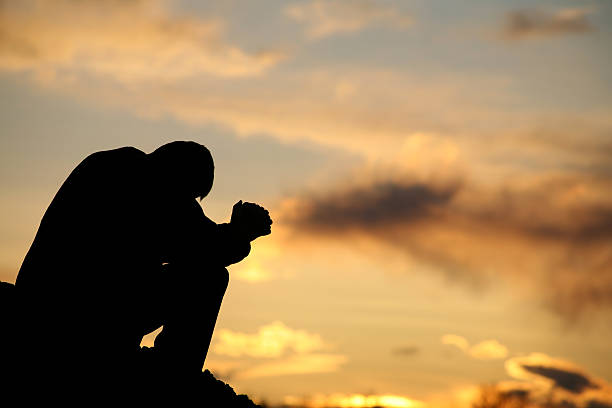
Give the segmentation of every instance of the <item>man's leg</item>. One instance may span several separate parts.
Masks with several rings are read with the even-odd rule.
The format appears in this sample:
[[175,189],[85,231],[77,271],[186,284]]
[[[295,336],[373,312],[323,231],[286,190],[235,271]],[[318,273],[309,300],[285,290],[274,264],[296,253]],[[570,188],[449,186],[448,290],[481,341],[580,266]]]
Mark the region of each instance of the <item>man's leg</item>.
[[226,269],[221,267],[205,270],[188,269],[181,265],[170,268],[170,283],[163,302],[167,307],[163,330],[156,338],[154,347],[155,353],[170,376],[192,376],[201,372],[210,344],[219,311],[229,280],[229,275]]

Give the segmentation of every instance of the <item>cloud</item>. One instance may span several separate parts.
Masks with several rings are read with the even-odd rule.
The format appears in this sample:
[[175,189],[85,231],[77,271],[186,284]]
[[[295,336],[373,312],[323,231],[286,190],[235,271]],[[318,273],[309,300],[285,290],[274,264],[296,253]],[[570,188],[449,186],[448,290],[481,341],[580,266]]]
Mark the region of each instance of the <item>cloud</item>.
[[[37,86],[95,104],[122,110],[151,119],[170,117],[187,124],[220,126],[241,136],[268,135],[283,142],[300,143],[305,141],[370,157],[378,157],[396,151],[411,134],[426,132],[462,134],[467,123],[483,123],[479,117],[486,114],[488,124],[497,118],[506,123],[513,122],[488,109],[508,85],[506,78],[479,75],[479,94],[475,97],[474,84],[460,74],[445,74],[443,78],[427,78],[407,72],[368,68],[326,67],[270,71],[285,57],[281,51],[252,52],[230,42],[224,36],[224,22],[217,18],[189,17],[176,14],[164,1],[97,2],[60,0],[56,2],[26,0],[22,2],[5,2],[0,15],[0,72],[16,74],[25,73]],[[347,7],[358,7],[359,2],[346,2]],[[483,109],[480,98],[487,98],[487,104]]]
[[208,20],[172,15],[163,1],[144,2],[140,1],[119,2],[75,1],[62,0],[53,2],[25,0],[17,3],[3,3],[0,15],[0,69],[11,71],[29,71],[42,78],[52,78],[58,75],[71,76],[109,77],[124,83],[151,81],[173,82],[201,75],[224,78],[258,76],[284,59],[283,53],[272,51],[250,53],[223,40],[223,22],[218,19]]
[[[0,71],[26,74],[46,89],[104,106],[124,110],[146,118],[170,117],[187,124],[220,126],[242,136],[265,135],[290,143],[307,142],[355,153],[370,160],[384,159],[405,147],[415,147],[414,155],[405,163],[414,162],[428,168],[444,167],[453,162],[485,167],[509,165],[522,168],[536,161],[539,167],[571,167],[580,170],[610,172],[610,113],[606,107],[572,116],[565,111],[547,114],[532,108],[532,94],[517,94],[518,84],[505,75],[446,72],[440,75],[349,65],[322,66],[273,70],[286,55],[264,44],[265,51],[250,51],[226,39],[224,21],[217,18],[179,15],[164,1],[99,2],[62,0],[55,2],[25,0],[21,2],[4,2],[0,17]],[[372,2],[334,1],[321,7],[349,7],[377,16],[366,24],[387,24],[392,15],[405,16],[397,10]],[[306,8],[319,3],[301,2],[293,6]],[[341,12],[340,17],[352,16],[350,12]]]
[[372,26],[391,27],[397,29],[406,29],[411,23],[413,19],[390,6],[384,6],[369,0],[312,0],[307,2],[303,2],[290,5],[285,8],[285,14],[294,20],[305,25],[308,38],[317,39],[343,33],[353,33]]
[[456,335],[451,334],[447,334],[443,336],[442,336],[441,340],[442,344],[455,346],[456,347],[465,352],[469,349],[469,342],[464,337]]
[[353,228],[364,229],[383,229],[400,222],[410,224],[418,221],[424,218],[433,216],[437,208],[444,208],[456,193],[458,186],[453,186],[438,188],[418,183],[407,185],[402,185],[392,182],[383,182],[361,189],[354,189],[340,194],[336,197],[316,198],[301,210],[304,215],[302,219],[298,218],[295,222],[303,222],[306,228],[319,228],[335,230],[349,230]]
[[503,33],[505,37],[512,40],[516,40],[537,37],[544,37],[557,36],[569,34],[582,34],[590,32],[595,29],[588,19],[591,10],[583,8],[572,8],[559,10],[555,12],[547,12],[540,10],[531,9],[514,11],[507,14]]
[[554,385],[574,393],[579,393],[588,388],[598,388],[598,386],[594,384],[585,376],[575,372],[567,371],[552,367],[524,365],[521,367],[528,372],[553,380]]
[[579,394],[591,389],[599,389],[605,387],[601,381],[593,378],[582,369],[574,364],[564,360],[551,357],[542,353],[532,353],[526,356],[515,357],[506,361],[505,366],[507,373],[512,377],[518,379],[538,382],[567,391],[574,394]]
[[291,351],[298,354],[303,354],[326,348],[327,346],[323,341],[320,335],[316,334],[312,334],[302,330],[295,330],[288,327],[280,321],[276,321],[260,328],[257,333],[251,334],[236,332],[226,329],[220,329],[216,335],[218,340],[213,349],[216,354],[234,357],[246,356],[257,357],[272,358],[281,356],[286,352]]
[[[321,335],[309,333],[303,330],[291,329],[281,322],[277,321],[260,327],[257,333],[252,334],[237,332],[226,329],[220,329],[216,331],[215,336],[216,341],[212,348],[213,353],[207,360],[207,367],[217,375],[224,378],[241,378],[239,379],[292,375],[334,372],[349,360],[345,355],[320,352],[331,347],[322,340]],[[161,329],[143,339],[141,346],[152,345],[155,336]],[[232,358],[224,360],[218,356],[227,356]],[[261,362],[262,358],[267,361]],[[254,358],[254,361],[247,358]]]
[[415,346],[403,346],[405,347],[400,347],[392,350],[392,354],[400,356],[413,356],[419,353],[420,351],[419,347]]
[[[90,83],[79,80],[75,83],[69,78],[55,78],[47,85],[55,89],[68,90],[80,97],[96,96],[96,103],[107,103],[149,118],[156,118],[169,115],[185,123],[200,125],[214,124],[229,128],[240,136],[270,135],[284,142],[309,142],[358,154],[362,156],[379,158],[397,151],[413,135],[422,135],[425,128],[433,134],[440,131],[461,127],[476,120],[474,116],[477,110],[479,116],[486,113],[477,109],[470,95],[472,89],[460,81],[429,81],[399,72],[372,71],[350,72],[332,70],[325,72],[312,71],[280,74],[275,76],[273,81],[257,81],[241,82],[240,88],[224,82],[199,78],[196,83],[161,86],[157,83],[131,84],[129,89],[112,83]],[[493,79],[482,78],[482,89],[498,88]],[[499,117],[499,112],[486,112],[489,122]],[[449,138],[441,137],[440,145],[449,144]],[[346,99],[346,89],[351,89],[352,96]],[[379,143],[371,144],[374,136]],[[295,97],[298,88],[299,98]]]
[[281,224],[289,226],[303,238],[344,240],[348,237],[364,239],[376,245],[392,249],[406,258],[406,265],[416,264],[433,268],[452,278],[481,285],[494,281],[510,282],[521,293],[529,293],[532,300],[542,301],[567,317],[576,316],[586,310],[612,306],[612,197],[607,193],[612,186],[607,178],[566,176],[528,177],[494,187],[459,181],[413,180],[399,173],[393,178],[386,175],[370,176],[370,180],[349,182],[329,192],[307,193],[288,199],[279,217]]
[[582,368],[566,360],[551,357],[542,353],[532,353],[525,356],[514,357],[506,361],[505,366],[508,375],[522,381],[518,382],[504,382],[497,384],[496,388],[504,395],[520,395],[523,399],[543,406],[549,402],[555,406],[571,406],[588,408],[612,406],[612,387],[609,383],[590,374]]
[[499,359],[504,358],[508,355],[508,351],[507,347],[503,345],[496,340],[487,340],[479,343],[475,345],[470,348],[469,353],[472,357],[479,359]]
[[[518,167],[536,159],[543,166],[567,166],[610,169],[610,162],[604,153],[610,151],[608,138],[597,136],[610,131],[609,112],[582,114],[575,118],[565,112],[549,119],[551,129],[539,129],[536,138],[532,133],[535,126],[542,127],[541,118],[529,108],[517,113],[516,106],[529,106],[525,98],[518,97],[511,79],[494,74],[474,76],[457,72],[446,72],[442,75],[418,74],[413,72],[350,66],[321,67],[271,71],[285,55],[276,51],[252,52],[231,43],[224,36],[224,22],[218,19],[176,15],[162,2],[80,2],[61,0],[53,3],[28,1],[6,3],[0,17],[0,71],[28,74],[38,86],[98,105],[118,109],[151,119],[170,117],[187,124],[219,126],[241,136],[267,135],[283,142],[298,143],[307,142],[342,150],[375,160],[387,157],[404,148],[418,148],[411,160],[427,168],[442,168],[453,161],[481,165],[488,159],[498,165],[512,163]],[[497,143],[485,145],[494,136]],[[594,129],[585,129],[586,122]]]
[[[335,372],[349,359],[345,356],[340,354],[321,352],[331,347],[322,340],[321,335],[309,333],[303,330],[291,329],[281,322],[277,321],[260,327],[257,333],[251,334],[236,332],[226,329],[221,329],[217,331],[215,336],[217,340],[213,347],[214,357],[207,359],[207,363],[215,372],[223,372],[228,376],[245,379],[250,378]],[[230,361],[220,360],[214,356],[226,356],[233,357]],[[256,358],[255,363],[245,358]],[[261,363],[261,359],[268,360]]]
[[439,401],[433,400],[427,401],[429,407],[445,406],[486,407],[579,408],[607,408],[612,407],[612,387],[610,383],[596,377],[577,365],[568,361],[541,353],[533,353],[507,359],[505,363],[506,373],[514,379],[477,387],[472,386],[459,389],[449,399],[448,394]]
[[245,378],[250,378],[276,376],[293,375],[321,373],[325,373],[337,371],[342,365],[349,360],[346,356],[338,354],[314,353],[301,354],[293,355],[283,359],[260,364],[239,372],[236,377]]
[[589,180],[554,177],[547,180],[536,180],[537,184],[524,186],[517,185],[500,187],[492,191],[477,188],[460,181],[445,182],[437,181],[416,181],[396,179],[379,179],[365,185],[347,184],[327,194],[305,195],[292,202],[294,213],[285,214],[287,222],[295,222],[299,228],[316,231],[341,234],[351,231],[378,232],[383,234],[407,226],[416,227],[430,223],[444,223],[448,224],[465,223],[466,227],[485,224],[496,233],[515,234],[538,240],[593,242],[612,239],[612,204],[607,197],[599,197],[603,202],[597,202],[600,190],[610,186],[606,180]]
[[454,346],[473,358],[486,360],[489,359],[499,359],[504,358],[508,355],[508,351],[507,347],[503,345],[496,340],[485,340],[470,347],[469,342],[464,337],[452,334],[449,334],[442,336],[441,341],[444,344]]

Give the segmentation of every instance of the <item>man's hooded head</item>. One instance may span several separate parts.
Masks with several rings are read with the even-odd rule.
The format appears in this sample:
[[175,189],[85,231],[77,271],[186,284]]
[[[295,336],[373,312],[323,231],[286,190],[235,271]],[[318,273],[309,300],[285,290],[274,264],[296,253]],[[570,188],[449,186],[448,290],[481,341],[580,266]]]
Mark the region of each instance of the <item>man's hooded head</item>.
[[211,190],[214,178],[214,163],[210,151],[203,145],[190,141],[176,141],[161,146],[149,154],[154,168],[164,189],[169,192],[200,199],[206,196]]

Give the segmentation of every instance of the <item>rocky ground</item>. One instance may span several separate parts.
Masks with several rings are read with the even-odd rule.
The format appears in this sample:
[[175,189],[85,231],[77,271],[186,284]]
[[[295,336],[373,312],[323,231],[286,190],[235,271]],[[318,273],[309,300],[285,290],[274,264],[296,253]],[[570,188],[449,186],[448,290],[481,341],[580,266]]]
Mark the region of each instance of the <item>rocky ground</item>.
[[202,372],[200,383],[201,381],[201,390],[197,393],[202,395],[203,400],[210,403],[201,406],[237,408],[253,408],[260,407],[243,394],[237,395],[231,386],[220,380],[216,379],[212,373],[208,370]]

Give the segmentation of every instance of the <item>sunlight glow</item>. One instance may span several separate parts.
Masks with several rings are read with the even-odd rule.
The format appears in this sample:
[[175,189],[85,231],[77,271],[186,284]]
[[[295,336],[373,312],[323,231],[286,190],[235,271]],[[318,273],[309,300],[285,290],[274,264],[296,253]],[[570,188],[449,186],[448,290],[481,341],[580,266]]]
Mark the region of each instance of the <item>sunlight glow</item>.
[[290,406],[302,406],[310,408],[323,408],[330,407],[353,408],[368,408],[375,407],[398,408],[421,408],[426,406],[423,402],[406,397],[394,395],[374,395],[352,394],[348,395],[342,394],[333,394],[328,396],[322,395],[317,395],[309,399],[304,399],[291,396],[285,397],[284,402]]

